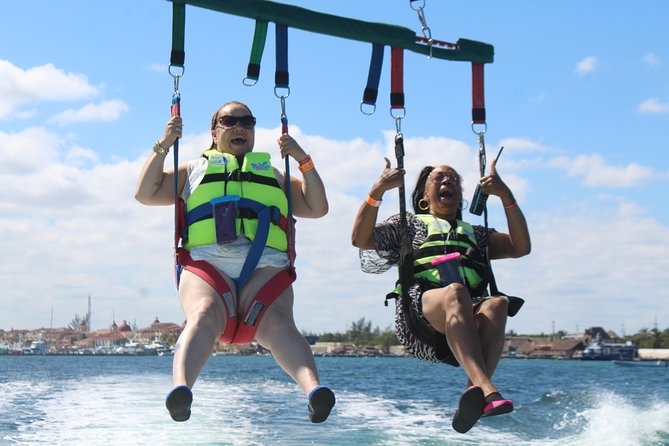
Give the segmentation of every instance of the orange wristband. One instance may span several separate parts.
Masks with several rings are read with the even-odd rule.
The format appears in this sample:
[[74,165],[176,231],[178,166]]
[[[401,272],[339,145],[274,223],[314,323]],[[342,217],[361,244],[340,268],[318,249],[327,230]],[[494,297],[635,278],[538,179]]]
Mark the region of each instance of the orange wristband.
[[300,163],[298,167],[301,172],[304,173],[315,168],[314,163],[309,158],[309,161],[302,163]]
[[365,198],[365,202],[369,205],[373,207],[380,207],[382,200],[377,200],[373,199],[370,195],[367,195]]
[[508,210],[518,206],[517,202],[515,200],[513,203],[504,206],[504,209]]

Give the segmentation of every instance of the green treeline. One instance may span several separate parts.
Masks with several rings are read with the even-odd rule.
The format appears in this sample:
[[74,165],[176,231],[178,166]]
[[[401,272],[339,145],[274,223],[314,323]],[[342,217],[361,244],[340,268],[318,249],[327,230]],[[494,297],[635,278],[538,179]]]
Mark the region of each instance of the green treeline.
[[[358,345],[379,345],[386,347],[399,344],[393,328],[391,327],[382,330],[377,326],[372,329],[372,321],[363,317],[350,325],[344,333],[336,332],[337,333],[326,332],[321,334],[317,334],[308,332],[303,332],[303,336],[314,338],[321,342],[335,342],[352,343]],[[661,331],[656,328],[651,329],[643,328],[636,334],[625,336],[622,341],[632,341],[639,348],[669,348],[669,328]],[[540,336],[552,337],[558,339],[566,335],[567,332],[560,330],[553,336],[542,333],[538,335],[521,335],[524,336]],[[507,332],[507,336],[520,336],[512,330]]]
[[332,333],[328,332],[321,334],[317,334],[306,332],[302,333],[306,338],[310,337],[317,338],[319,342],[335,342],[352,343],[358,345],[379,345],[386,347],[399,344],[394,329],[390,327],[382,330],[378,326],[372,329],[372,321],[367,321],[364,317],[352,323],[345,333]]

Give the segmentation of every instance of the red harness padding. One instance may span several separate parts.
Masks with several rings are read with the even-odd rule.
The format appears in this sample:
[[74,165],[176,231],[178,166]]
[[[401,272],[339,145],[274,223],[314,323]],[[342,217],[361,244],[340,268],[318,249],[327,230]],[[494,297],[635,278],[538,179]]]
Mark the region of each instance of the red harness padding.
[[[176,279],[177,289],[179,285],[179,267],[187,270],[198,276],[208,284],[217,292],[225,307],[227,318],[225,328],[219,339],[223,342],[240,344],[249,343],[253,341],[260,322],[266,311],[272,304],[296,279],[296,273],[291,260],[291,267],[280,271],[271,278],[258,292],[254,297],[243,319],[238,319],[236,307],[236,301],[227,282],[219,271],[208,262],[201,260],[197,261],[192,259],[188,250],[180,247],[176,249],[175,258],[177,275]],[[177,223],[177,237],[181,234],[182,222]],[[183,200],[179,200],[179,207],[185,206]],[[238,296],[242,290],[237,290]],[[182,211],[178,215],[185,215]]]
[[178,248],[176,254],[176,262],[187,270],[198,276],[213,288],[219,295],[225,307],[227,317],[225,329],[219,338],[221,342],[241,344],[252,342],[260,322],[266,311],[272,304],[296,279],[296,274],[294,268],[288,268],[280,271],[271,278],[259,291],[253,299],[243,319],[237,319],[236,302],[226,281],[218,270],[206,261],[199,261],[193,260],[188,251],[183,248]]

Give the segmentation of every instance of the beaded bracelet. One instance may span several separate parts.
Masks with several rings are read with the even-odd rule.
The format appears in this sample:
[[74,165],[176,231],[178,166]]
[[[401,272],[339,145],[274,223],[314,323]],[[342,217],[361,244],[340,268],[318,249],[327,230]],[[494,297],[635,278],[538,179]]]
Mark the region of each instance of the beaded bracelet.
[[365,202],[369,205],[373,207],[380,207],[382,201],[381,199],[377,200],[373,199],[370,195],[367,195],[365,198]]
[[159,142],[160,141],[156,141],[153,146],[152,148],[155,153],[162,155],[167,155],[169,152],[169,148],[166,149],[161,146]]

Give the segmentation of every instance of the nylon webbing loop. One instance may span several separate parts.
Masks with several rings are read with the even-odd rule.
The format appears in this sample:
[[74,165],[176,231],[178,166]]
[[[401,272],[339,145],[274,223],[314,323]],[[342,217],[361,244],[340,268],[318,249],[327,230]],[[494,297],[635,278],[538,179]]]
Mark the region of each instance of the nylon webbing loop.
[[288,30],[287,26],[276,22],[276,60],[275,83],[275,88],[289,88],[288,56]]
[[184,44],[185,28],[185,4],[174,1],[173,4],[172,40],[172,47],[170,61],[171,66],[183,67],[185,58]]
[[472,63],[472,124],[486,124],[486,118],[484,94],[484,64],[480,63]]
[[403,48],[393,47],[391,50],[391,92],[390,97],[391,109],[404,109],[403,71]]
[[268,22],[257,20],[255,23],[255,29],[250,58],[246,76],[243,81],[244,85],[253,85],[258,82],[260,71],[261,61],[265,46],[268,29]]
[[[367,82],[365,90],[364,89],[363,99],[361,103],[361,111],[366,114],[373,114],[376,108],[376,102],[378,95],[378,90],[383,62],[384,45],[380,44],[373,44]],[[367,112],[363,109],[363,105],[371,105],[371,111]]]

